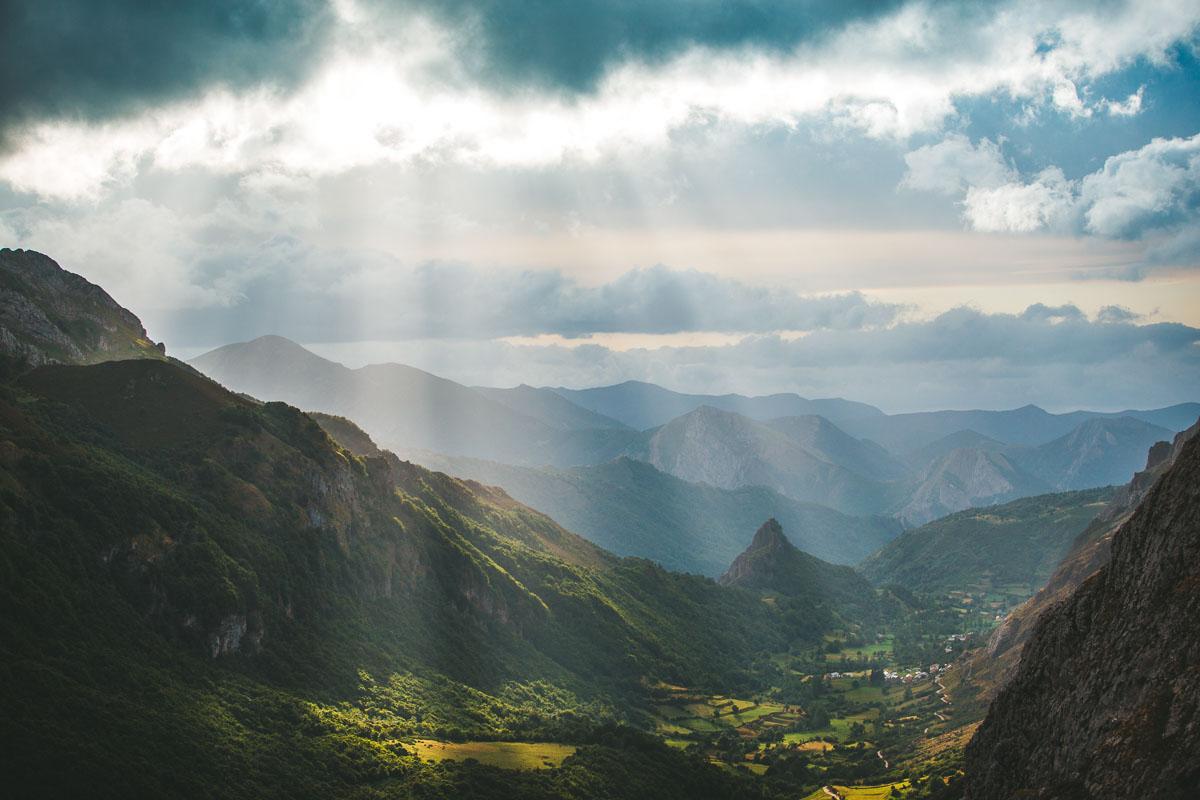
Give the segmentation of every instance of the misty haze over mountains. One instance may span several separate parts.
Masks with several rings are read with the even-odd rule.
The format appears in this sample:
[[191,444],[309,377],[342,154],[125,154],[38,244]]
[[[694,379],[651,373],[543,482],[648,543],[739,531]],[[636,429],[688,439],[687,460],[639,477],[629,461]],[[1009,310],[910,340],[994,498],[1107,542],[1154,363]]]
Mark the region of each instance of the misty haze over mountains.
[[463,476],[498,479],[505,470],[478,464],[479,460],[522,468],[519,477],[509,469],[511,486],[495,481],[551,515],[572,514],[554,470],[595,467],[618,458],[632,458],[686,482],[731,491],[760,486],[797,503],[820,504],[847,516],[893,518],[905,525],[918,525],[952,512],[1053,491],[1077,490],[1125,482],[1142,464],[1147,449],[1200,417],[1200,403],[1183,404],[1161,409],[1052,414],[1032,405],[1008,411],[937,411],[889,415],[870,405],[839,399],[810,400],[790,394],[763,397],[688,395],[638,381],[591,389],[470,387],[400,364],[378,364],[351,370],[281,337],[271,336],[222,347],[191,360],[194,366],[230,388],[261,399],[274,399],[356,420],[384,447]]

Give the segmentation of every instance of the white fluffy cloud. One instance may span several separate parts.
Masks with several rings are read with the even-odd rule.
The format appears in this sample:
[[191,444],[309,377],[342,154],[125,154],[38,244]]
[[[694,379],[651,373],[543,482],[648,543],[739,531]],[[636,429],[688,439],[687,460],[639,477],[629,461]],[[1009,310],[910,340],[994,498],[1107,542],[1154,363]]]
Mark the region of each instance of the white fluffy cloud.
[[963,215],[975,230],[987,232],[1030,232],[1049,227],[1060,227],[1069,217],[1075,203],[1074,188],[1059,168],[1051,167],[1041,172],[1029,183],[1012,182],[991,186],[969,186],[963,199]]
[[1005,159],[998,144],[985,138],[975,145],[963,134],[951,134],[939,143],[924,146],[906,154],[904,158],[908,170],[901,185],[909,189],[938,192],[949,195],[958,195],[972,187],[991,188],[1009,183],[1017,177],[1016,171]]
[[455,160],[486,167],[533,167],[668,144],[672,131],[713,120],[740,126],[788,126],[812,117],[877,138],[899,138],[939,129],[954,112],[958,98],[998,94],[1081,117],[1100,107],[1115,113],[1135,113],[1141,103],[1088,99],[1088,82],[1139,60],[1162,61],[1173,44],[1192,35],[1200,19],[1200,1],[1128,2],[1081,8],[1027,0],[1014,0],[971,16],[956,6],[914,2],[878,19],[851,23],[837,34],[786,52],[688,50],[664,64],[630,61],[609,70],[594,94],[566,98],[555,94],[500,93],[471,82],[455,62],[454,32],[415,22],[404,37],[374,40],[370,15],[343,17],[342,47],[316,75],[294,92],[212,90],[199,99],[149,110],[125,120],[101,124],[48,123],[32,128],[0,162],[0,178],[17,190],[64,200],[90,200],[146,163],[165,169],[199,168],[227,173],[331,174],[373,164]]
[[963,218],[976,230],[990,232],[1031,232],[1045,229],[1093,235],[1110,239],[1136,239],[1153,233],[1165,238],[1154,247],[1161,260],[1172,261],[1195,256],[1196,229],[1200,224],[1200,133],[1188,138],[1158,138],[1138,149],[1108,157],[1101,169],[1078,180],[1069,180],[1058,167],[1049,167],[1025,181],[1007,166],[996,145],[985,139],[975,146],[957,134],[940,143],[910,152],[906,158],[910,170],[903,183],[908,188],[962,195]]
[[1150,229],[1185,220],[1194,225],[1200,200],[1200,134],[1188,138],[1156,139],[1138,150],[1122,153],[1107,159],[1102,169],[1083,178],[1078,199],[1083,207],[1083,225],[1089,233],[1112,238],[1135,237]]

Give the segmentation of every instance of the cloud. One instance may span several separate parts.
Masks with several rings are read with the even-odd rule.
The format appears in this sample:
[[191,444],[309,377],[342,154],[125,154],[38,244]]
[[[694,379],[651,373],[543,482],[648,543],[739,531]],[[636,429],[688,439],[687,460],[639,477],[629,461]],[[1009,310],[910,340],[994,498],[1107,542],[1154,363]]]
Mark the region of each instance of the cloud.
[[971,186],[967,189],[963,202],[963,216],[975,230],[986,232],[1002,232],[1006,231],[1027,233],[1049,227],[1057,227],[1069,217],[1075,204],[1073,185],[1065,177],[1060,169],[1052,167],[1041,172],[1029,183],[1012,182],[993,187]]
[[[244,287],[244,301],[195,316],[209,331],[191,327],[186,333],[211,342],[214,337],[245,338],[282,330],[292,336],[325,342],[361,339],[412,339],[525,337],[549,334],[573,338],[606,333],[758,332],[861,328],[891,324],[903,310],[903,306],[873,301],[857,293],[806,297],[786,289],[754,286],[711,274],[658,267],[631,270],[612,281],[594,286],[583,285],[555,270],[480,269],[460,264],[428,263],[409,269],[387,258],[366,262],[308,254],[338,267],[324,270],[329,283],[314,278],[321,268],[297,265]],[[308,276],[308,286],[296,287],[290,281],[296,269]],[[287,310],[283,318],[261,314],[265,307]]]
[[633,0],[580,0],[567,4],[548,0],[514,3],[497,0],[418,0],[402,7],[406,13],[419,8],[453,29],[466,32],[461,47],[463,60],[475,60],[478,71],[493,80],[581,92],[595,90],[608,70],[625,60],[660,64],[695,46],[723,49],[755,48],[784,54],[803,42],[818,40],[847,25],[869,23],[904,4],[898,0],[856,5],[826,0],[798,4],[789,0],[664,0],[656,3]]
[[1106,159],[1102,168],[1077,180],[1068,180],[1059,167],[1046,168],[1026,182],[1012,172],[1008,181],[1001,182],[1003,162],[995,145],[986,139],[975,146],[960,136],[951,136],[939,144],[912,151],[906,157],[910,167],[903,186],[951,194],[962,192],[963,217],[975,230],[990,232],[1029,232],[1045,230],[1091,235],[1109,239],[1134,240],[1151,235],[1161,235],[1148,261],[1176,263],[1196,256],[1197,228],[1200,223],[1200,133],[1187,138],[1156,138],[1139,149],[1123,152]]
[[1109,100],[1104,101],[1103,107],[1109,115],[1120,117],[1128,117],[1137,115],[1142,111],[1144,98],[1145,86],[1140,86],[1137,91],[1129,95],[1125,100],[1120,102]]
[[267,82],[288,86],[303,77],[320,55],[331,14],[324,0],[279,0],[251,3],[234,0],[179,0],[163,3],[138,0],[54,0],[8,0],[0,11],[0,107],[4,108],[0,139],[18,126],[47,118],[103,119],[138,111],[149,104],[173,100],[218,86],[245,87]]
[[1101,323],[1121,323],[1137,321],[1141,316],[1124,307],[1115,305],[1109,305],[1101,308],[1097,314],[1096,320]]
[[985,138],[975,145],[963,134],[951,134],[939,143],[924,146],[909,152],[903,157],[908,170],[901,184],[904,188],[958,195],[972,187],[991,188],[1011,182],[1016,176],[1016,171],[1003,157],[999,145]]
[[[62,216],[45,209],[0,215],[0,234],[8,227],[8,242],[49,253],[64,266],[104,286],[117,300],[136,310],[169,343],[228,341],[277,332],[309,340],[479,338],[552,335],[574,338],[606,333],[764,332],[875,327],[892,324],[906,309],[904,305],[874,301],[856,292],[810,296],[776,285],[757,285],[726,276],[662,266],[628,270],[605,282],[588,285],[555,269],[482,268],[443,260],[411,264],[366,248],[319,247],[305,241],[311,227],[304,206],[221,201],[206,214],[182,213],[131,198],[79,216]],[[271,225],[276,216],[289,219],[289,226]]]
[[1079,189],[1079,201],[1083,209],[1083,225],[1087,232],[1110,238],[1138,238],[1148,231],[1186,222],[1195,223],[1197,210],[1200,206],[1200,133],[1188,138],[1155,139],[1140,149],[1119,154],[1106,160],[1102,169],[1085,177]]
[[[473,385],[564,385],[584,387],[635,379],[653,381],[681,391],[766,393],[792,390],[808,397],[840,396],[873,403],[891,411],[943,408],[1011,408],[1034,402],[1053,409],[1155,407],[1200,398],[1200,329],[1172,323],[1135,324],[1122,313],[1104,312],[1092,319],[1070,306],[1051,308],[1034,306],[1020,314],[988,314],[969,308],[956,308],[930,320],[905,322],[888,328],[868,330],[825,330],[796,339],[771,335],[749,336],[727,346],[665,347],[619,351],[595,345],[574,347],[455,341],[378,344],[371,347],[368,361],[400,360]],[[359,344],[316,348],[330,357],[356,362]]]
[[[1020,315],[1020,319],[1024,321],[1044,323],[1077,322],[1085,321],[1087,317],[1079,308],[1071,304],[1065,304],[1057,306],[1048,306],[1041,303],[1037,303],[1027,307]],[[1114,312],[1118,310],[1115,306],[1108,306],[1103,310],[1108,313],[1103,316],[1102,321],[1128,321],[1124,319],[1115,318]]]
[[[311,178],[383,163],[410,165],[454,161],[485,168],[534,168],[670,146],[678,132],[791,127],[816,120],[829,130],[891,141],[941,129],[964,97],[1004,96],[1026,105],[1078,116],[1097,104],[1085,100],[1092,81],[1135,63],[1166,64],[1172,46],[1193,36],[1200,14],[1197,3],[1119,3],[1098,7],[1016,0],[996,5],[906,3],[899,6],[873,4],[867,17],[836,9],[860,6],[763,2],[733,6],[713,0],[667,3],[456,2],[407,4],[398,16],[373,3],[342,0],[331,14],[299,13],[296,34],[272,14],[239,28],[219,8],[182,37],[172,36],[176,19],[163,13],[140,17],[133,35],[108,37],[107,42],[157,37],[145,53],[122,45],[90,89],[89,68],[112,47],[93,45],[81,63],[64,55],[57,66],[32,53],[33,63],[59,77],[31,94],[16,86],[7,90],[31,108],[0,167],[0,177],[19,190],[52,199],[93,200],[147,166],[174,170],[203,169],[226,174],[270,173]],[[18,33],[6,53],[15,64],[42,38],[52,41],[51,54],[78,43],[32,27],[33,39]],[[124,111],[65,116],[55,110],[94,96],[98,107]],[[312,40],[313,56],[300,72],[293,68]],[[145,97],[135,88],[147,72]],[[160,62],[172,52],[181,64]]]

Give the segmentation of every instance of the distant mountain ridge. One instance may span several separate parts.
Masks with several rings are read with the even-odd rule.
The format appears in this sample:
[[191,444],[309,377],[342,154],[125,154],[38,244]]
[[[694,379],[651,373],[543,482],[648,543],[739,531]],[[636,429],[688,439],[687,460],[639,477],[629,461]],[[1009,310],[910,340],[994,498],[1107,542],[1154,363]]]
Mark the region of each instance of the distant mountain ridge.
[[648,438],[630,454],[684,480],[731,489],[752,485],[764,485],[801,502],[818,502],[849,514],[869,514],[882,512],[889,504],[889,488],[881,482],[860,474],[838,463],[842,458],[859,463],[870,460],[872,454],[859,442],[841,434],[836,444],[853,443],[848,453],[828,446],[823,454],[835,460],[821,458],[791,434],[798,434],[797,426],[777,421],[771,424],[755,421],[736,413],[703,406],[647,433]]
[[629,429],[626,424],[575,404],[555,392],[522,384],[513,388],[472,387],[476,391],[496,401],[521,414],[533,416],[541,422],[566,430],[595,428],[600,429]]
[[792,533],[792,539],[799,548],[828,562],[853,565],[901,532],[900,522],[881,516],[863,517],[845,515],[824,505],[799,502],[760,485],[726,489],[686,481],[656,469],[652,464],[625,457],[599,465],[564,468],[534,468],[417,452],[412,459],[428,467],[487,484],[501,486],[516,499],[544,513],[597,544],[620,555],[646,557],[675,570],[718,576],[745,546],[756,523],[765,517],[777,517]]
[[[228,345],[191,360],[194,366],[230,388],[263,399],[282,400],[306,409],[341,415],[357,422],[385,447],[400,453],[417,448],[530,464],[570,464],[610,458],[622,451],[638,434],[581,409],[578,415],[597,422],[595,427],[573,429],[564,427],[564,411],[550,392],[551,403],[539,407],[527,402],[522,404],[525,413],[513,409],[513,400],[500,390],[482,392],[403,364],[381,364],[352,369],[320,357],[284,337],[268,336],[245,343]],[[550,421],[537,416],[540,410]]]
[[1050,492],[1050,485],[1021,468],[1003,451],[981,448],[960,448],[948,451],[931,462],[911,480],[893,513],[910,525],[919,525],[960,510],[978,506],[989,506],[1026,496]]
[[1170,440],[1175,431],[1132,417],[1107,418],[1099,417],[1086,420],[1064,436],[1031,449],[1012,449],[1007,451],[1012,459],[1024,469],[1060,491],[1126,483],[1133,476],[1127,465],[1140,463],[1154,442]]
[[1129,417],[1173,431],[1184,430],[1200,415],[1200,403],[1192,402],[1151,410],[1129,410],[1117,412],[1074,411],[1062,414],[1052,414],[1032,404],[1013,410],[992,411],[988,410],[916,412],[848,420],[843,427],[850,435],[875,441],[894,453],[905,455],[928,446],[942,438],[963,431],[970,431],[1008,445],[1037,446],[1066,435],[1089,419],[1110,419]]
[[[1087,412],[1053,415],[1033,406],[1011,411],[954,411],[888,416],[872,407],[840,400],[810,401],[792,394],[763,397],[686,395],[635,381],[591,390],[468,387],[409,366],[382,363],[353,370],[318,356],[281,337],[263,337],[251,342],[229,345],[196,358],[192,364],[231,388],[261,399],[278,399],[355,421],[390,450],[411,455],[430,452],[529,467],[565,468],[603,464],[623,455],[636,458],[682,480],[733,490],[762,485],[800,503],[819,503],[853,516],[891,515],[913,526],[960,510],[1048,492],[1125,482],[1140,463],[1140,454],[1151,442],[1169,436],[1169,430],[1140,419]],[[1186,405],[1133,414],[1171,422],[1191,407]],[[640,425],[681,409],[685,412],[655,427],[637,430]],[[908,451],[896,448],[895,441],[920,446]],[[747,415],[784,414],[759,420]],[[834,414],[834,418],[808,413],[815,410]],[[710,400],[727,408],[697,403]]]
[[736,394],[719,395],[687,394],[672,391],[656,385],[639,381],[627,381],[611,386],[582,389],[554,387],[553,391],[583,407],[618,420],[638,430],[657,427],[703,406],[736,413],[758,421],[794,416],[816,415],[824,417],[839,425],[847,420],[882,416],[883,412],[874,406],[838,398],[810,400],[791,393],[752,397]]

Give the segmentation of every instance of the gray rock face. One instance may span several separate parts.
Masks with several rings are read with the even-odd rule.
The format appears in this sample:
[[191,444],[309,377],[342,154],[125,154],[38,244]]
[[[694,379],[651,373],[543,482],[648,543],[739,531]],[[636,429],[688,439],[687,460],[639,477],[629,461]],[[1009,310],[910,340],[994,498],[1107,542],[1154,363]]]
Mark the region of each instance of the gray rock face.
[[959,448],[948,452],[929,463],[914,480],[906,501],[895,514],[910,525],[920,525],[954,512],[977,506],[993,505],[1025,496],[1047,493],[1050,486],[1024,471],[1003,453],[981,448]]
[[997,798],[1072,798],[1113,797],[1194,798],[1200,783],[1200,583],[1200,437],[1184,443],[1173,466],[1154,485],[1133,514],[1112,537],[1111,560],[1064,602],[1048,610],[1038,621],[1013,680],[1001,691],[966,752],[967,796],[973,800]]
[[718,581],[723,585],[747,585],[760,582],[769,583],[771,569],[778,565],[781,558],[786,560],[792,547],[784,535],[782,528],[776,519],[770,518],[759,528],[747,550],[738,556]]
[[33,251],[0,249],[0,354],[35,366],[47,363],[85,364],[132,358],[163,358],[163,346],[150,341],[144,328],[136,316],[116,303],[104,290],[78,275],[64,270],[49,257]]
[[[653,432],[643,447],[630,454],[680,479],[730,489],[761,484],[801,502],[817,502],[849,514],[879,514],[889,503],[889,489],[883,482],[867,477],[839,464],[844,456],[855,465],[874,457],[882,464],[885,458],[871,453],[868,446],[841,433],[836,439],[854,444],[852,452],[823,452],[808,441],[799,441],[803,420],[777,420],[771,425],[711,407],[702,407],[672,421]],[[823,437],[828,450],[836,450],[833,437]]]

